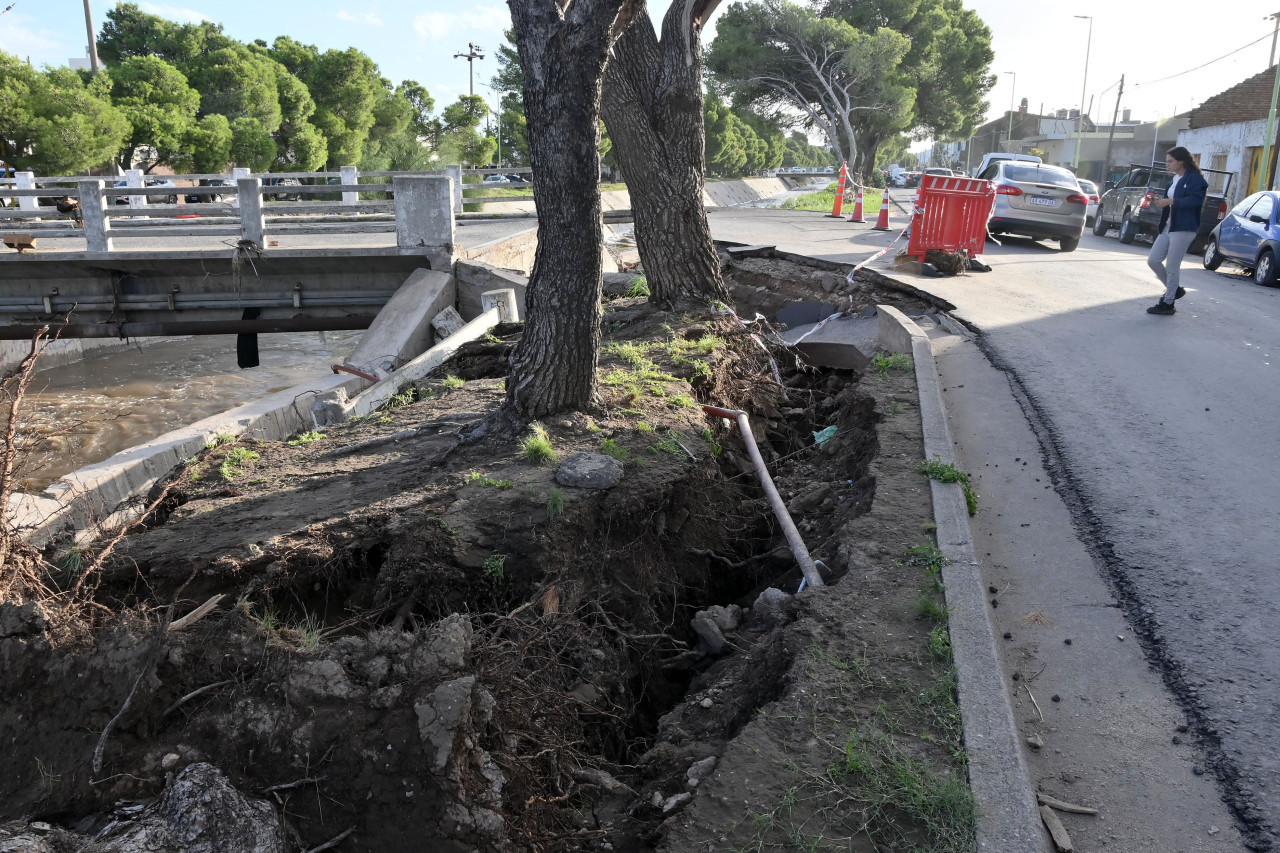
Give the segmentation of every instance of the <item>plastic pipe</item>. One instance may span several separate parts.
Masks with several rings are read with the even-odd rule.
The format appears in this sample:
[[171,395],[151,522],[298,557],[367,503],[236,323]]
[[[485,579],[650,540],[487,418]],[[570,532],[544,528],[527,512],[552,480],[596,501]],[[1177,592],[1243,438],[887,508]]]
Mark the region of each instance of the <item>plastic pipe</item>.
[[710,406],[702,406],[702,410],[709,415],[736,420],[748,451],[775,515],[778,520],[807,585],[815,587],[825,586],[823,581],[769,474],[752,432],[746,412]]

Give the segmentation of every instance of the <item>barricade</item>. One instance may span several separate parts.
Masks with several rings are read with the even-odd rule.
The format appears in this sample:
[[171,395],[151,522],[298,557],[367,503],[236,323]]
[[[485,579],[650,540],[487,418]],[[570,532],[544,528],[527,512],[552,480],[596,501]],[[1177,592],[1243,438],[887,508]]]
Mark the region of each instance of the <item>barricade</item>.
[[965,250],[971,258],[983,253],[986,235],[986,226],[995,198],[995,186],[988,181],[957,176],[923,175],[917,203],[912,214],[910,237],[906,253],[923,262],[927,250],[934,249],[950,252]]

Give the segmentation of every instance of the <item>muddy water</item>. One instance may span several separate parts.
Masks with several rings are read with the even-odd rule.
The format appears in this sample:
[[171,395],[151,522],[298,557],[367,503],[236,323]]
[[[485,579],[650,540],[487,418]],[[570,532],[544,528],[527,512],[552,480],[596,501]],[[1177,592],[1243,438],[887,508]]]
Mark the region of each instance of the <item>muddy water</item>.
[[33,382],[26,402],[26,429],[34,443],[21,468],[21,491],[38,492],[60,476],[179,427],[289,387],[346,360],[363,332],[360,331],[266,335],[259,336],[260,367],[242,370],[236,366],[236,336],[207,336],[164,340],[94,356],[80,362],[40,372]]

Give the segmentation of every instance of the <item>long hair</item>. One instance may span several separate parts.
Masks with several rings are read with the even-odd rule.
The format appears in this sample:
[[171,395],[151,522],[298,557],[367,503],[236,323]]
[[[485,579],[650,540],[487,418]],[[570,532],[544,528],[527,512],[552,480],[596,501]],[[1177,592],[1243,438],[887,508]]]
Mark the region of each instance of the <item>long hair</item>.
[[1192,155],[1186,147],[1182,146],[1175,146],[1167,151],[1167,156],[1170,156],[1179,161],[1183,164],[1185,171],[1198,174],[1202,174],[1201,170],[1195,161]]

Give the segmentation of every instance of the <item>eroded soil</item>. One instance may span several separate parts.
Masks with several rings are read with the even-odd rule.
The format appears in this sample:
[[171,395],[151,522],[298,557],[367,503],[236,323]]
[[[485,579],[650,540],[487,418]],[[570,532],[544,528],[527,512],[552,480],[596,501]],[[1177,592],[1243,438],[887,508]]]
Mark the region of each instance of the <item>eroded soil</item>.
[[[658,311],[635,299],[608,304],[597,407],[542,424],[558,458],[537,465],[516,440],[457,445],[457,430],[497,409],[518,326],[500,327],[381,413],[290,442],[218,443],[150,496],[158,510],[119,542],[44,554],[38,606],[0,612],[0,820],[38,819],[75,832],[48,838],[46,849],[74,849],[95,833],[109,842],[190,765],[216,765],[241,792],[268,802],[299,851],[342,835],[336,850],[972,850],[972,823],[941,595],[928,571],[931,516],[913,374],[909,369],[868,373],[810,369],[730,316]],[[848,286],[838,268],[775,257],[726,260],[742,318],[803,298],[857,310],[880,302],[918,315],[927,305],[875,276]],[[831,572],[829,586],[805,590],[735,429],[700,412],[699,402],[748,410],[763,454],[812,552]],[[556,479],[562,463],[579,453],[606,454],[621,461],[621,480],[607,489],[566,486]],[[691,629],[696,614],[718,623],[722,644]],[[218,595],[217,605],[191,625],[169,625]],[[88,570],[87,598],[64,594]],[[819,446],[814,434],[833,425],[837,432]],[[772,587],[774,607],[752,607]]]

